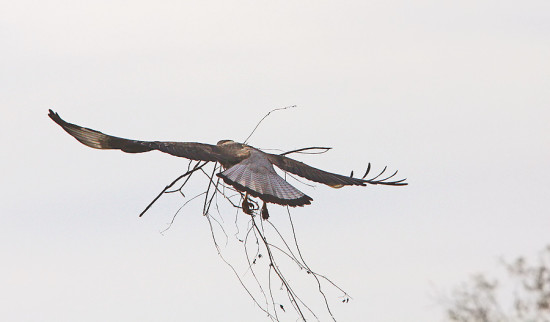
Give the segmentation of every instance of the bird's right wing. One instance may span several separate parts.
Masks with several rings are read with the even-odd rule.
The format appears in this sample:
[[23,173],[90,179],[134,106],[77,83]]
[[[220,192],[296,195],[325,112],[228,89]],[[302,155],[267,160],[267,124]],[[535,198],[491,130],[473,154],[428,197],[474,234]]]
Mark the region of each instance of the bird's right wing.
[[154,150],[158,150],[176,156],[194,160],[221,162],[228,162],[228,156],[225,156],[216,145],[205,144],[192,142],[170,142],[148,141],[141,141],[121,138],[105,134],[101,132],[64,121],[59,115],[50,109],[49,112],[49,117],[77,140],[86,146],[98,149],[117,149],[129,153],[139,153]]
[[377,179],[383,174],[385,170],[373,179],[364,179],[367,175],[370,169],[370,165],[362,179],[349,176],[345,176],[321,170],[317,168],[308,165],[304,163],[290,158],[283,155],[270,154],[266,154],[271,163],[283,170],[315,182],[322,183],[335,188],[339,188],[344,186],[353,185],[365,186],[367,184],[371,184],[392,185],[396,186],[403,185],[407,185],[404,179],[393,181],[386,181],[395,175],[397,171],[391,176],[381,179]]

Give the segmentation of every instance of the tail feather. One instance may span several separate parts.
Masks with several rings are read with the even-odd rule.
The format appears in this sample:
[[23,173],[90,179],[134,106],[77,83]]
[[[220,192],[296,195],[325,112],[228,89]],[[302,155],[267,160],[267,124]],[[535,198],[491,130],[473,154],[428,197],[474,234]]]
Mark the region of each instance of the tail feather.
[[255,157],[251,157],[237,164],[218,174],[226,183],[231,185],[241,191],[246,192],[265,201],[282,205],[297,206],[303,206],[311,203],[312,199],[291,185],[276,173],[272,165],[265,158]]

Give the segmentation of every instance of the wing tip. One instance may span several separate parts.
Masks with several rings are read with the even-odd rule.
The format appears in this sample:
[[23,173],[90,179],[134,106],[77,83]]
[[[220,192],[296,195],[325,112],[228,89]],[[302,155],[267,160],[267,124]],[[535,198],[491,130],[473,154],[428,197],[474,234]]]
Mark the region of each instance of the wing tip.
[[49,111],[48,115],[53,121],[59,125],[63,124],[64,122],[61,118],[58,113],[55,112],[51,109],[49,109]]

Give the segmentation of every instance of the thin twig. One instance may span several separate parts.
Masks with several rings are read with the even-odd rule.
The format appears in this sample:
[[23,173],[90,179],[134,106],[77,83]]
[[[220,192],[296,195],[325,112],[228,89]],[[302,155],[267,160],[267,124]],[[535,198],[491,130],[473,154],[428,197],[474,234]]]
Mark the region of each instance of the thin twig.
[[194,172],[200,169],[209,162],[207,160],[206,162],[199,166],[199,163],[191,170],[188,171],[184,174],[180,176],[162,190],[152,202],[140,213],[139,217],[142,217],[153,204],[170,188],[178,181],[184,177],[189,176]]
[[250,271],[252,274],[264,298],[266,305],[267,309],[269,306],[267,297],[259,280],[252,266],[254,264],[250,262],[250,257],[248,254],[247,246],[248,242],[248,238],[250,234],[250,232],[254,232],[254,235],[256,239],[256,243],[257,247],[255,258],[256,258],[258,253],[259,253],[259,247],[258,238],[254,230],[252,225],[247,232],[244,242],[245,257],[246,257],[248,263],[248,267],[247,272]]
[[185,202],[176,212],[173,216],[170,223],[168,224],[167,228],[166,228],[160,232],[162,234],[170,229],[173,224],[175,220],[175,219],[181,210],[183,208],[189,203],[200,196],[204,194],[204,192],[193,197]]
[[209,176],[202,170],[209,179],[209,183],[207,189],[204,203],[203,208],[203,215],[204,215],[208,214],[212,200],[216,192],[216,190],[214,190],[212,197],[208,203],[208,199],[210,188],[213,184],[213,180],[212,179],[214,175],[217,168],[217,164],[216,162],[213,168],[212,174]]
[[[281,155],[287,155],[293,153],[312,154],[322,154],[327,152],[333,148],[330,147],[305,147],[307,148],[302,148],[285,152],[280,154]],[[321,150],[323,151],[313,152],[305,152],[303,151],[308,151],[311,150]]]
[[244,144],[248,144],[247,143],[249,139],[254,133],[263,120],[269,116],[272,112],[276,111],[283,110],[296,107],[296,105],[291,105],[293,106],[288,106],[274,109],[269,112],[257,123],[255,127],[247,138],[245,139]]
[[[293,223],[288,206],[287,205],[287,209],[289,220],[291,224],[294,239],[297,250],[300,257],[305,266],[308,270],[309,272],[313,272],[305,262],[301,253],[297,240]],[[331,316],[334,321],[336,321],[336,320],[330,309],[326,296],[322,290],[320,282],[316,274],[313,274],[313,275],[317,282],[319,291],[322,295],[323,299],[324,299],[327,310]]]
[[210,216],[205,216],[208,220],[211,232],[211,236],[218,254],[222,260],[223,261],[228,265],[235,275],[239,281],[241,285],[253,301],[262,311],[266,313],[271,320],[280,321],[276,317],[272,315],[269,311],[265,309],[260,305],[252,294],[246,286],[233,266],[224,258],[218,245],[215,236],[212,224],[210,220]]
[[318,319],[314,312],[301,300],[290,286],[288,282],[280,270],[277,265],[266,238],[264,234],[262,234],[253,217],[252,218],[252,222],[255,229],[258,233],[260,237],[266,248],[267,253],[270,260],[270,267],[272,267],[281,282],[285,288],[289,297],[290,302],[293,305],[303,321],[306,321],[305,317],[300,307],[299,301],[318,321]]

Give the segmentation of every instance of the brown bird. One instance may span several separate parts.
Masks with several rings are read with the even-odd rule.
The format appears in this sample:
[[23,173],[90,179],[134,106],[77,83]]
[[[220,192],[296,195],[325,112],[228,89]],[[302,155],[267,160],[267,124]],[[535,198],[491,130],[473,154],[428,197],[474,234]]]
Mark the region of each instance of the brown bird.
[[[295,207],[310,204],[313,199],[291,185],[276,173],[274,165],[282,170],[315,182],[322,183],[335,188],[351,185],[364,186],[368,184],[376,184],[398,186],[406,185],[405,179],[394,181],[386,181],[395,175],[397,170],[393,175],[383,179],[376,180],[384,171],[372,179],[364,179],[369,172],[370,164],[362,179],[351,176],[344,176],[324,171],[310,166],[282,155],[266,153],[249,145],[228,140],[221,140],[215,145],[191,142],[176,142],[142,141],[121,138],[105,134],[101,132],[66,122],[56,113],[49,109],[49,117],[77,140],[87,146],[98,149],[118,149],[128,153],[138,153],[156,150],[176,156],[194,160],[218,162],[223,166],[224,170],[216,175],[237,190],[259,198],[265,202]],[[267,217],[267,207],[265,211]]]

